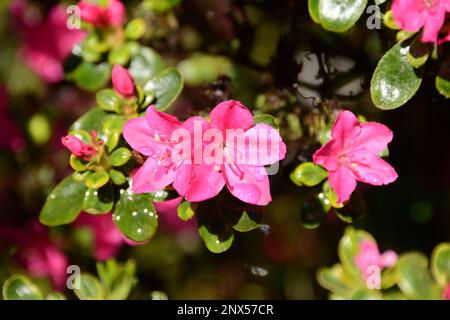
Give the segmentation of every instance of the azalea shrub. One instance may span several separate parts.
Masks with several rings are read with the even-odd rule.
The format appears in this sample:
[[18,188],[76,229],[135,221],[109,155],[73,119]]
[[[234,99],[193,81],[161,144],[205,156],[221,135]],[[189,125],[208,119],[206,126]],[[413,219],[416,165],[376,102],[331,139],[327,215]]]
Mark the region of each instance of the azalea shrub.
[[3,129],[0,141],[1,193],[3,209],[0,216],[0,280],[4,300],[97,300],[219,298],[358,299],[450,299],[449,188],[449,155],[443,145],[448,134],[450,83],[450,1],[446,0],[312,0],[304,1],[102,0],[58,1],[6,0],[0,6],[0,122]]

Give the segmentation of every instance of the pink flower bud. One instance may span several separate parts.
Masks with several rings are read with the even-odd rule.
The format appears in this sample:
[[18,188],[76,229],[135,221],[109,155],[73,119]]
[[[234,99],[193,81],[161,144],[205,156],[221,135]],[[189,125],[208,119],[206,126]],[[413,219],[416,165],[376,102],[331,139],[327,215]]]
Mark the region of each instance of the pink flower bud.
[[443,295],[443,299],[446,300],[450,300],[450,282],[444,290]]
[[74,136],[70,135],[66,136],[62,138],[62,143],[71,153],[80,158],[84,160],[90,160],[91,157],[96,154],[96,150],[93,146],[86,144],[78,138]]
[[113,68],[112,73],[112,81],[114,88],[118,93],[127,98],[133,97],[134,95],[134,82],[132,78],[126,69],[121,66],[116,64]]
[[108,6],[109,7],[104,8],[100,6],[83,0],[78,5],[81,11],[81,19],[96,26],[101,28],[106,27],[118,27],[122,26],[126,17],[125,7],[121,1],[117,0],[110,0]]

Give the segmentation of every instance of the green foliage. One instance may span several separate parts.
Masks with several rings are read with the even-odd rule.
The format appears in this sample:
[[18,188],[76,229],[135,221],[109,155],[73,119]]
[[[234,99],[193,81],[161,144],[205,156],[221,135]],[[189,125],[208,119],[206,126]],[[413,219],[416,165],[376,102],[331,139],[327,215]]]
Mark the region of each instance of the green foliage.
[[63,293],[57,292],[50,292],[45,296],[42,290],[32,281],[26,276],[21,274],[14,274],[5,281],[2,288],[2,294],[4,300],[65,300],[66,298]]
[[310,162],[304,162],[298,166],[293,171],[290,176],[291,180],[297,185],[300,186],[305,185],[310,187],[318,184],[324,180],[328,175],[327,171],[320,166],[314,164]]
[[155,105],[158,109],[162,111],[168,108],[175,100],[181,92],[183,88],[183,80],[181,74],[174,68],[169,68],[158,73],[147,82],[144,87],[144,93],[154,94],[156,100]]

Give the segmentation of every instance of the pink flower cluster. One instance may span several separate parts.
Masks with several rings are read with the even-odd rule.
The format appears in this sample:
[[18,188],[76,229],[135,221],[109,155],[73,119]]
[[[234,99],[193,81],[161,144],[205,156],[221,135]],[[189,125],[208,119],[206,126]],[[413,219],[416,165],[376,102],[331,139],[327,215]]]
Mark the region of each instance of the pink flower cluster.
[[354,114],[349,111],[343,111],[338,116],[333,126],[331,134],[332,138],[317,151],[313,154],[313,160],[315,164],[321,165],[327,169],[329,182],[331,186],[338,196],[338,202],[341,203],[348,200],[356,187],[356,181],[360,181],[373,185],[381,185],[388,184],[396,180],[398,176],[394,169],[385,161],[378,156],[385,149],[393,137],[392,131],[382,124],[374,122],[361,123]]
[[360,244],[359,252],[354,261],[366,280],[370,275],[370,267],[376,266],[381,269],[388,267],[392,267],[396,264],[398,256],[394,251],[390,250],[387,251],[382,254],[380,253],[377,245],[375,242],[367,240],[363,240]]
[[[84,142],[76,136],[71,135],[67,135],[61,139],[63,145],[73,154],[77,157],[86,161],[88,161],[97,153],[97,149],[93,146]],[[92,135],[94,142],[95,140],[96,132],[93,132]]]
[[450,12],[450,0],[394,0],[392,6],[393,17],[395,21],[401,29],[411,32],[416,32],[423,28],[422,37],[422,42],[431,42],[439,44],[450,40],[450,31],[441,39],[438,40],[438,36],[446,18],[446,13]]
[[33,16],[30,12],[32,10],[26,1],[22,0],[15,0],[11,6],[11,10],[16,19],[24,39],[24,44],[21,50],[21,54],[28,66],[46,82],[51,83],[59,82],[64,79],[63,63],[72,51],[74,45],[82,41],[87,33],[80,30],[69,30],[66,25],[67,17],[64,6],[54,6],[50,11],[47,17],[41,20],[35,21],[29,18]]
[[108,5],[104,7],[85,0],[81,0],[78,6],[81,12],[81,19],[95,26],[100,28],[111,27],[121,27],[126,19],[126,13],[125,8],[122,2],[118,0],[109,0]]
[[[276,130],[265,124],[254,124],[253,117],[249,110],[239,102],[230,100],[220,103],[210,112],[210,122],[201,117],[192,117],[183,122],[168,114],[159,111],[153,106],[148,107],[145,116],[129,120],[125,125],[123,131],[124,138],[133,149],[148,157],[144,164],[135,174],[132,181],[133,191],[137,193],[154,192],[172,184],[176,191],[188,201],[197,202],[215,197],[226,185],[229,191],[236,197],[245,202],[258,205],[267,205],[271,200],[269,181],[267,172],[264,166],[273,164],[285,157],[286,147]],[[276,146],[276,151],[249,163],[239,161],[235,155],[244,156],[251,154],[259,154],[259,146],[267,144]],[[246,139],[243,143],[235,143],[226,139],[226,135],[237,130],[241,131]],[[188,158],[185,157],[186,153],[178,148],[180,142],[178,133],[182,133],[182,143],[188,141]],[[259,136],[261,132],[265,133],[266,141],[257,143],[248,142]],[[208,151],[212,153],[207,157],[203,157]],[[201,160],[196,159],[200,155]]]
[[127,70],[120,65],[115,64],[112,70],[112,83],[115,91],[121,95],[126,98],[133,98],[135,91],[134,86],[134,82],[131,76]]

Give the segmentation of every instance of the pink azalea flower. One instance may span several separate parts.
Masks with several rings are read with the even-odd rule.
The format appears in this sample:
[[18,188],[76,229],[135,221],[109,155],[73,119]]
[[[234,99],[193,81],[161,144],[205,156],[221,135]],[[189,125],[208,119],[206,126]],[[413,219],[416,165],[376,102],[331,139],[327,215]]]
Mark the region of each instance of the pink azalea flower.
[[361,241],[358,255],[355,258],[355,262],[365,279],[370,276],[370,267],[375,266],[381,269],[387,267],[392,267],[396,264],[398,256],[394,251],[390,250],[387,251],[382,254],[380,254],[377,244],[371,241],[367,240]]
[[47,230],[37,222],[28,226],[24,229],[8,225],[0,227],[0,239],[4,242],[10,243],[18,246],[18,251],[15,257],[18,264],[29,271],[33,275],[37,277],[50,277],[52,280],[56,289],[60,290],[64,288],[67,275],[66,272],[68,264],[68,259],[49,238]]
[[0,149],[10,149],[16,152],[18,152],[23,149],[24,145],[24,140],[17,125],[13,119],[8,115],[7,110],[7,93],[5,89],[0,85],[0,128],[2,128],[3,133],[0,138]]
[[[145,117],[129,120],[124,127],[123,133],[126,140],[132,148],[148,157],[145,163],[136,173],[133,178],[133,192],[138,193],[153,192],[164,188],[172,183],[177,192],[191,202],[198,202],[215,197],[226,185],[232,194],[244,202],[260,205],[266,205],[271,201],[270,188],[267,173],[264,166],[272,164],[285,157],[286,147],[277,131],[269,126],[262,124],[254,125],[252,116],[249,110],[236,101],[227,101],[216,106],[210,115],[211,123],[200,117],[192,117],[182,123],[172,116],[158,111],[151,105],[148,109]],[[181,128],[190,134],[191,142],[191,154],[195,158],[188,161],[174,161],[173,155],[181,151],[177,149],[178,141],[172,140],[172,134]],[[202,158],[206,147],[212,143],[203,141],[204,134],[212,128],[225,143],[216,146],[222,157],[206,157],[199,162],[195,160],[197,153]],[[262,145],[276,145],[276,152],[265,155],[259,150],[259,145],[255,145],[250,142],[254,137],[258,138],[261,132],[265,133],[266,141],[255,140]],[[245,142],[241,144],[227,141],[225,137],[229,131],[240,129],[245,138]],[[238,158],[246,158],[250,155],[253,161],[243,164]],[[200,130],[200,137],[196,137],[196,128]],[[204,161],[211,158],[215,161]],[[201,139],[200,143],[194,140]]]
[[83,141],[76,137],[71,135],[67,135],[61,139],[62,143],[71,153],[80,158],[84,160],[89,161],[93,155],[97,154],[97,150],[92,146],[83,142]]
[[423,42],[437,42],[439,31],[442,27],[446,16],[446,12],[450,12],[450,0],[394,0],[392,7],[393,16],[395,21],[401,29],[411,32],[416,32],[423,28],[422,39]]
[[147,242],[139,243],[133,242],[125,237],[112,220],[111,214],[92,215],[82,212],[75,222],[75,227],[80,228],[88,228],[92,233],[93,237],[94,255],[97,260],[103,261],[116,256],[120,249],[124,244],[133,245],[131,246],[144,244]]
[[445,289],[444,288],[443,294],[442,296],[444,300],[450,300],[450,282]]
[[101,28],[108,27],[121,27],[126,19],[126,11],[124,6],[122,2],[118,0],[109,0],[108,6],[105,8],[99,5],[92,3],[88,1],[82,0],[78,5],[81,11],[81,19],[96,26]]
[[[223,159],[217,159],[220,161],[210,165],[192,166],[189,173],[189,167],[184,166],[184,182],[190,183],[182,189],[180,194],[185,194],[185,198],[189,201],[201,201],[216,196],[226,184],[229,191],[237,198],[248,203],[258,205],[267,205],[271,200],[270,187],[267,172],[264,166],[273,164],[285,157],[286,147],[277,131],[268,125],[262,124],[254,124],[253,117],[250,111],[238,101],[229,100],[219,104],[210,112],[210,126],[219,131],[222,136],[222,149]],[[233,132],[237,134],[239,130],[244,134],[245,142],[230,141],[229,134]],[[201,188],[197,185],[196,180],[202,180]],[[256,143],[249,142],[256,136]],[[275,150],[267,150],[270,145]],[[265,135],[266,139],[260,138]]]
[[313,160],[315,164],[321,165],[327,169],[329,182],[331,186],[338,196],[338,201],[341,203],[349,199],[351,194],[356,187],[356,181],[360,181],[373,185],[381,185],[388,184],[396,180],[398,176],[394,169],[385,161],[378,156],[387,146],[393,137],[392,131],[388,128],[380,123],[372,122],[360,123],[354,114],[349,111],[344,111],[339,114],[332,128],[332,139],[320,148],[313,156]]
[[64,79],[63,62],[70,54],[75,44],[83,40],[85,36],[85,32],[78,30],[71,30],[66,27],[67,15],[63,6],[56,6],[51,9],[47,17],[41,21],[34,22],[26,18],[30,9],[26,2],[18,0],[13,3],[11,9],[17,18],[20,25],[24,40],[24,44],[21,50],[21,54],[28,66],[46,82],[51,83],[59,82]]
[[120,65],[116,64],[112,70],[112,80],[113,86],[116,92],[127,98],[130,98],[134,96],[134,82],[131,76],[127,70]]

